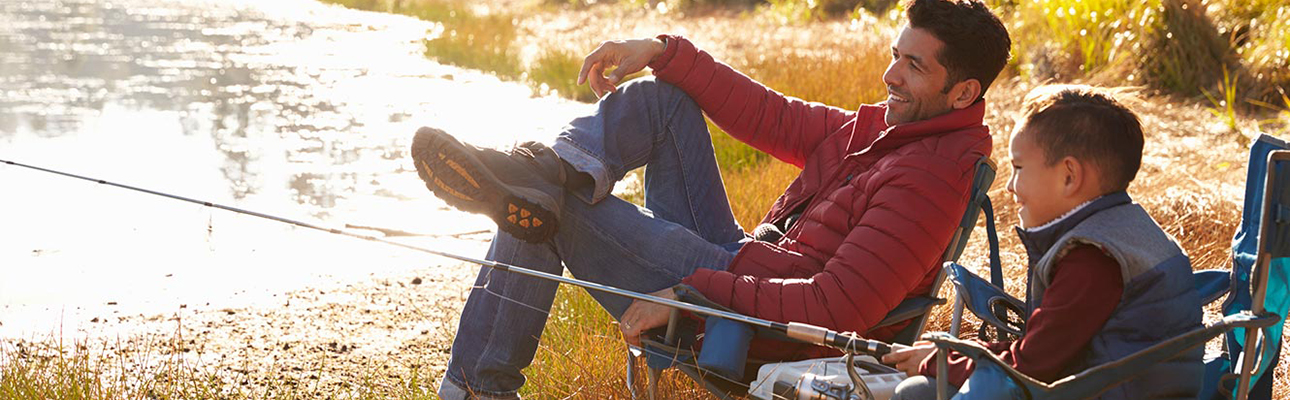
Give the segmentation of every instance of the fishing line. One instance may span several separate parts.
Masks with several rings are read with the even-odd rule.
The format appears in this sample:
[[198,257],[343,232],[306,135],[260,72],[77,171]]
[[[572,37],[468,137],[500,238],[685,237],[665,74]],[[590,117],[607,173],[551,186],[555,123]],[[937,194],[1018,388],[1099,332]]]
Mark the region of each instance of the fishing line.
[[511,269],[509,265],[468,257],[387,240],[376,236],[360,234],[336,228],[330,228],[306,222],[276,216],[202,200],[176,195],[84,176],[40,167],[7,160],[0,159],[0,163],[21,167],[120,188],[168,198],[245,215],[249,215],[301,227],[390,245],[406,249],[506,270]]
[[108,181],[1,159],[0,163],[144,193],[266,219],[296,226],[388,245],[479,265],[506,272],[512,272],[541,279],[563,283],[643,301],[655,303],[698,314],[723,318],[769,329],[785,334],[791,338],[804,342],[833,348],[848,353],[860,353],[880,356],[904,346],[860,338],[852,334],[839,333],[825,328],[798,322],[783,323],[771,321],[636,292],[601,284],[528,269],[504,263],[464,256],[456,254],[397,242],[370,235],[359,234],[336,228],[329,228],[315,224],[206,201]]

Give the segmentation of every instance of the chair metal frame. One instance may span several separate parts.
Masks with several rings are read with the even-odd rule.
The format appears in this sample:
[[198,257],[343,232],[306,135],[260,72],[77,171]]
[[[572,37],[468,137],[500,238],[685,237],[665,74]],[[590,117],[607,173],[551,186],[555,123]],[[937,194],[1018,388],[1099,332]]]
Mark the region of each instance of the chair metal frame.
[[[1264,315],[1267,286],[1272,258],[1267,243],[1271,235],[1273,224],[1268,222],[1274,218],[1271,208],[1274,193],[1273,189],[1276,178],[1276,162],[1290,161],[1290,150],[1275,150],[1268,155],[1267,162],[1268,167],[1265,182],[1257,252],[1255,266],[1252,272],[1251,287],[1253,302],[1249,311],[1255,315]],[[1263,347],[1268,345],[1266,338],[1261,338],[1261,329],[1246,329],[1243,352],[1241,358],[1241,369],[1236,400],[1244,400],[1248,398],[1250,387],[1249,382],[1254,370],[1256,356],[1254,351],[1258,350],[1257,354],[1263,354]]]

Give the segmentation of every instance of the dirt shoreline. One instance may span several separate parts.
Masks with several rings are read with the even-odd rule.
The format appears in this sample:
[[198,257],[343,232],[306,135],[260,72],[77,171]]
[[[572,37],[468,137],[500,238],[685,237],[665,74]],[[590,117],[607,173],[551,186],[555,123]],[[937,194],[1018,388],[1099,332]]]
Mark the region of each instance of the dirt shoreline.
[[104,369],[112,378],[130,381],[147,380],[166,368],[184,366],[215,381],[219,392],[237,398],[295,397],[306,398],[347,398],[371,396],[367,391],[407,390],[409,384],[431,391],[446,363],[458,317],[478,267],[460,262],[445,262],[440,265],[333,286],[307,288],[272,295],[274,302],[236,309],[189,305],[173,313],[99,318],[86,329],[65,336],[65,340],[3,339],[0,344],[9,356],[50,357],[61,344],[65,355],[80,352],[102,366],[120,366],[120,370]]

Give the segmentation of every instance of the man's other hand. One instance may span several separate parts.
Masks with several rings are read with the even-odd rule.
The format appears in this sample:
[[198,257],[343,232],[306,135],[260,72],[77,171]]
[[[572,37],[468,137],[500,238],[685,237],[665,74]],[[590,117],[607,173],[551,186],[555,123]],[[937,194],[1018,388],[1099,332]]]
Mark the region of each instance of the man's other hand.
[[[672,308],[664,305],[639,300],[635,300],[624,313],[620,321],[620,328],[626,341],[630,344],[636,346],[640,346],[640,335],[650,329],[665,325],[668,321]],[[650,294],[650,295],[669,299],[676,300],[677,296],[671,288],[667,288]]]
[[[639,39],[608,41],[604,42],[584,59],[584,63],[579,74],[577,84],[587,83],[596,95],[600,97],[615,90],[618,83],[626,76],[641,70],[664,50],[665,46],[662,40],[655,38]],[[616,67],[608,76],[604,76],[604,71],[612,67]]]
[[936,347],[931,342],[925,341],[918,341],[911,346],[900,350],[896,350],[883,356],[881,361],[885,364],[891,365],[896,369],[906,373],[907,376],[913,376],[918,375],[920,365],[924,359],[928,357],[936,351]]

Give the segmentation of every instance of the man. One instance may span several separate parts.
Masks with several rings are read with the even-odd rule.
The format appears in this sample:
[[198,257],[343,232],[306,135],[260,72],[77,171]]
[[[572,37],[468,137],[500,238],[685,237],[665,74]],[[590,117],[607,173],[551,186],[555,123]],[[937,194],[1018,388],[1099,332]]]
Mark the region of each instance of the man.
[[[587,57],[578,80],[604,96],[595,113],[573,120],[550,147],[528,142],[507,153],[472,147],[435,128],[421,128],[412,146],[414,164],[428,188],[453,207],[489,215],[501,228],[486,258],[556,274],[566,267],[577,278],[671,298],[670,287],[683,282],[738,312],[775,321],[799,321],[885,340],[899,329],[869,330],[903,299],[928,292],[953,231],[965,209],[975,161],[990,153],[991,139],[982,121],[985,91],[1006,63],[1011,39],[998,19],[979,1],[914,0],[907,5],[908,22],[892,45],[892,61],[882,77],[890,95],[885,102],[850,111],[782,96],[726,66],[678,35],[604,43]],[[465,306],[440,394],[442,398],[514,398],[525,380],[520,371],[531,362],[556,291],[556,283],[483,269]],[[765,230],[782,232],[753,241],[733,219],[715,160],[704,114],[734,137],[804,170],[764,217]],[[618,320],[626,340],[637,342],[642,331],[665,324],[668,308],[594,292],[595,299]],[[644,209],[609,195],[613,183],[639,166],[646,166]],[[755,346],[752,352],[763,359],[798,359],[826,355],[826,349],[794,345]],[[616,87],[622,77],[650,66],[656,78]],[[617,66],[608,78],[602,71]]]

